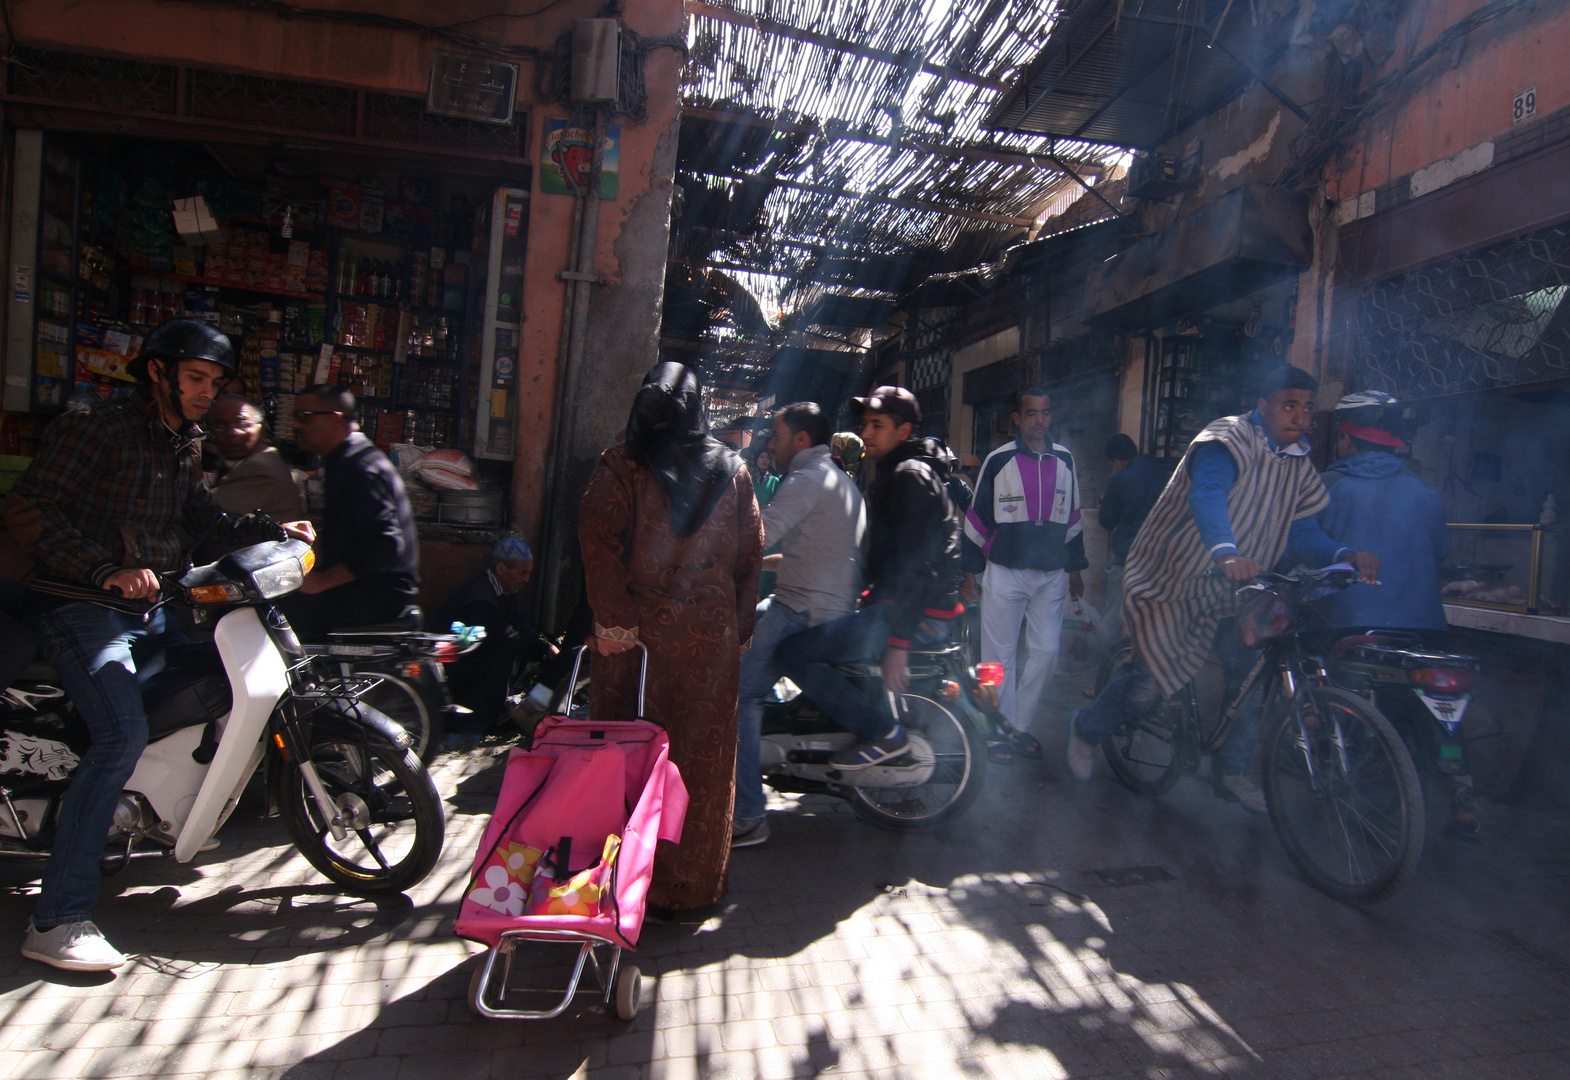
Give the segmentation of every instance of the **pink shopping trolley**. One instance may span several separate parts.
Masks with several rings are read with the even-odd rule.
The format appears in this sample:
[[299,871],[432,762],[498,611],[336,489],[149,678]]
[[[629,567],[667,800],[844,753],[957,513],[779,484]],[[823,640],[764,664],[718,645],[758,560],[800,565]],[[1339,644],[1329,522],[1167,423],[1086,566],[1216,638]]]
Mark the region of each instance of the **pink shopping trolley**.
[[[604,1006],[623,1020],[632,1020],[640,1005],[640,971],[621,962],[622,949],[635,949],[641,931],[658,839],[679,842],[689,798],[661,726],[643,719],[647,650],[642,652],[636,721],[606,723],[554,714],[539,723],[530,749],[515,747],[509,755],[497,807],[480,844],[456,924],[456,934],[489,947],[470,983],[469,1004],[474,1013],[491,1018],[550,1019],[571,1006],[586,966],[594,969]],[[507,1003],[514,958],[519,942],[569,943],[578,945],[576,964],[561,999],[546,1009],[512,1008]],[[581,649],[568,686],[577,688]],[[518,996],[542,992],[531,989],[511,991]]]

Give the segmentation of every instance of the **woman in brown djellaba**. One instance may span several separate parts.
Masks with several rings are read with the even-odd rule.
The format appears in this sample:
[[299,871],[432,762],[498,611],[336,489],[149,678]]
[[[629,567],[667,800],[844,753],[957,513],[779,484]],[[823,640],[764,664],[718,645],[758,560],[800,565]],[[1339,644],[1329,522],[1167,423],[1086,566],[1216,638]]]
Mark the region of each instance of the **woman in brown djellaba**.
[[649,651],[645,715],[668,729],[672,756],[689,790],[690,802],[680,845],[660,842],[649,899],[651,910],[692,911],[714,904],[726,894],[733,806],[740,652],[750,643],[763,547],[763,530],[751,480],[737,455],[708,434],[697,376],[682,365],[662,362],[648,373],[631,409],[625,442],[604,450],[581,503],[579,528],[589,602],[594,614],[591,715],[610,720],[630,718],[635,711],[640,641]]

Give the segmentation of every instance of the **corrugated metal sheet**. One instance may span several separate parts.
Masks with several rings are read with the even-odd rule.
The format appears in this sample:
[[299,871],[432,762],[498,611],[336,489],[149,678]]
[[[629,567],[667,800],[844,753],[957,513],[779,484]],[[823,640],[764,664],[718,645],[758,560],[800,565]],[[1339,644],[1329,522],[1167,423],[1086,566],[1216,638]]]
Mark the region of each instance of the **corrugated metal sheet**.
[[1222,0],[1083,0],[1065,12],[1026,74],[989,114],[987,124],[994,128],[1150,150],[1241,92],[1254,79],[1248,68],[1269,68],[1291,22],[1292,8],[1284,12],[1239,0],[1229,4]]

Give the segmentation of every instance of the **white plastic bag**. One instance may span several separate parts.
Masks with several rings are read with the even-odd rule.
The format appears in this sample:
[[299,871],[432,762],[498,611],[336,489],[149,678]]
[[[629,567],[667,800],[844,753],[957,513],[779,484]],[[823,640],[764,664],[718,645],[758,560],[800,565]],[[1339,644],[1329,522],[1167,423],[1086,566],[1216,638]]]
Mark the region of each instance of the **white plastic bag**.
[[1062,650],[1072,662],[1085,663],[1098,657],[1109,646],[1106,629],[1099,610],[1086,599],[1073,600],[1071,614],[1064,619],[1063,626],[1064,641]]
[[395,466],[403,476],[407,477],[411,475],[413,468],[435,447],[403,442],[391,443],[389,455]]

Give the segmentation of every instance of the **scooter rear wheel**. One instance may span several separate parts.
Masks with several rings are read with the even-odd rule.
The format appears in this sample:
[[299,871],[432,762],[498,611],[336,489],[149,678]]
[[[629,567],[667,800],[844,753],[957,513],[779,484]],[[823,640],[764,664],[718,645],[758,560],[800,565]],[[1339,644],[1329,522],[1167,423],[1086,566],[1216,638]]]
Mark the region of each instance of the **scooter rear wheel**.
[[928,782],[907,787],[879,788],[846,788],[846,796],[856,814],[869,822],[891,830],[907,831],[930,827],[965,810],[979,793],[986,759],[985,738],[965,716],[932,699],[909,693],[900,697],[901,714],[908,727],[924,736],[935,754],[935,768]]
[[428,763],[440,751],[446,733],[443,706],[439,692],[420,685],[419,681],[402,678],[384,671],[366,670],[358,673],[369,685],[361,694],[359,699],[401,725],[410,734],[420,761]]
[[359,740],[319,739],[311,746],[311,759],[326,790],[350,830],[344,839],[336,839],[316,800],[311,796],[299,767],[291,762],[272,771],[273,797],[289,835],[308,862],[331,881],[353,892],[402,892],[424,879],[439,859],[444,841],[444,811],[433,781],[412,749],[400,750],[368,738]]

